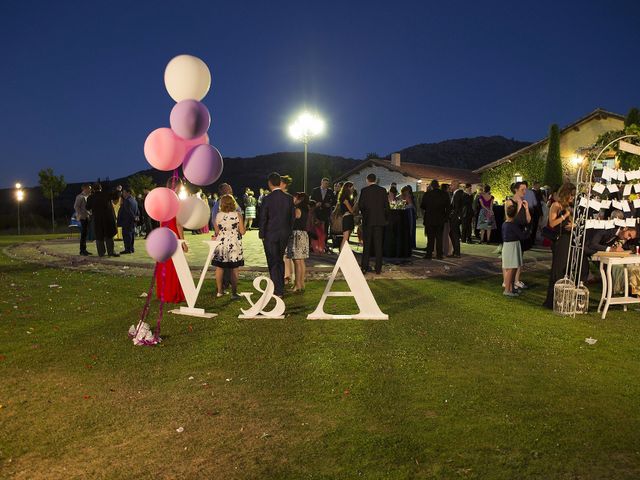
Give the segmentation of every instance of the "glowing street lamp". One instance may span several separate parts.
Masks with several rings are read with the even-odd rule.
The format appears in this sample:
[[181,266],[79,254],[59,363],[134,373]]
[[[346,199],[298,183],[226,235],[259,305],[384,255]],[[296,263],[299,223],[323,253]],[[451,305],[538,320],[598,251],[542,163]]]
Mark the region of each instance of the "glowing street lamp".
[[307,167],[308,145],[310,138],[322,134],[325,129],[325,121],[318,116],[305,111],[299,115],[297,119],[289,127],[289,133],[291,137],[299,141],[302,141],[304,145],[304,184],[303,191],[307,193]]
[[19,182],[15,184],[16,192],[17,207],[18,217],[18,235],[22,234],[21,233],[20,211],[20,205],[21,203],[24,199],[24,191],[20,188],[22,188],[22,186]]

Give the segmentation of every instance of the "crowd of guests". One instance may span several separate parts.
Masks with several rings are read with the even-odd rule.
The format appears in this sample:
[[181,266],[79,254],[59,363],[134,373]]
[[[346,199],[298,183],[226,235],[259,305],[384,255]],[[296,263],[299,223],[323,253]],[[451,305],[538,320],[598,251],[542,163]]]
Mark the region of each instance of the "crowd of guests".
[[[228,183],[221,184],[217,193],[207,195],[200,191],[196,194],[211,207],[210,223],[195,233],[212,232],[213,239],[220,240],[212,262],[216,269],[216,295],[220,297],[230,290],[232,297],[237,298],[238,269],[244,265],[242,238],[251,227],[259,230],[276,295],[283,296],[286,284],[294,292],[305,292],[306,261],[311,251],[320,256],[344,248],[354,235],[362,246],[361,269],[365,274],[371,271],[370,259],[374,257],[374,270],[378,275],[382,271],[383,240],[390,209],[399,205],[408,212],[411,248],[415,248],[415,234],[418,208],[412,188],[407,185],[399,191],[394,183],[388,190],[378,185],[374,173],[367,176],[367,185],[358,192],[351,181],[331,184],[327,177],[310,193],[289,191],[292,178],[273,173],[267,179],[267,189],[259,189],[258,198],[248,186],[239,200]],[[500,242],[503,273],[503,294],[510,298],[518,297],[528,287],[522,279],[523,253],[539,242],[551,248],[552,261],[544,307],[553,308],[554,283],[565,275],[569,253],[576,189],[570,182],[555,191],[540,187],[540,183],[514,182],[503,206],[498,206],[489,185],[479,185],[473,193],[471,185],[453,181],[446,185],[432,180],[420,202],[427,241],[424,258],[457,258],[461,256],[460,243]],[[73,205],[81,227],[80,255],[92,255],[87,249],[87,241],[94,237],[98,255],[115,257],[134,252],[135,235],[144,236],[158,225],[144,211],[145,192],[137,196],[130,188],[119,186],[110,191],[98,184],[84,184]],[[588,230],[585,245],[584,281],[589,273],[588,260],[595,252],[635,249],[639,237],[637,225],[606,230]],[[167,302],[180,303],[184,298],[172,261],[168,260],[156,268],[158,297]],[[614,219],[636,214],[609,209],[598,213],[598,219]],[[180,239],[184,239],[184,231],[175,218],[161,224],[173,230]],[[122,238],[124,249],[118,253],[114,249],[114,238]],[[178,192],[181,183],[172,177],[166,185]],[[189,250],[184,241],[181,248]]]

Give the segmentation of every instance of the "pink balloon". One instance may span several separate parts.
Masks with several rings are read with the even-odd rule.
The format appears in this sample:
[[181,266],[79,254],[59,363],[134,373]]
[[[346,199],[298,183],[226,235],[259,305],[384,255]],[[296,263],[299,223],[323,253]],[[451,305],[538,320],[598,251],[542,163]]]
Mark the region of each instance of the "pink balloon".
[[178,241],[174,232],[168,228],[164,227],[159,227],[150,232],[146,240],[146,248],[148,255],[158,262],[162,263],[172,257],[178,247]]
[[169,128],[159,128],[150,133],[144,144],[144,153],[147,160],[151,166],[159,170],[166,171],[170,171],[179,167],[182,163],[188,152],[195,146],[209,143],[209,138],[207,134],[195,139],[187,140],[180,138]]
[[185,147],[183,143],[184,141],[174,134],[170,128],[158,128],[149,134],[144,145],[144,153],[147,160],[151,166],[159,170],[166,171],[170,171],[179,167],[182,163],[186,154]]
[[155,187],[147,196],[144,203],[145,210],[150,217],[159,222],[169,221],[177,215],[180,205],[178,197],[174,191],[165,187]]

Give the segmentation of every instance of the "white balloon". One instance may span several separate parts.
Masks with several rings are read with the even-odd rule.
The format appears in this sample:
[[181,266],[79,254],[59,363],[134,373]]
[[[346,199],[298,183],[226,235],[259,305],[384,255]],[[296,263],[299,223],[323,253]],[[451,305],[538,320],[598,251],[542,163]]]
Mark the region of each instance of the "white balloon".
[[190,196],[180,201],[180,207],[176,219],[178,224],[189,230],[198,230],[208,224],[210,216],[210,209],[207,203],[196,196]]
[[206,63],[199,58],[189,55],[180,55],[173,58],[167,65],[164,76],[165,86],[170,96],[177,102],[188,99],[193,99],[199,101],[208,93],[211,83],[211,75]]

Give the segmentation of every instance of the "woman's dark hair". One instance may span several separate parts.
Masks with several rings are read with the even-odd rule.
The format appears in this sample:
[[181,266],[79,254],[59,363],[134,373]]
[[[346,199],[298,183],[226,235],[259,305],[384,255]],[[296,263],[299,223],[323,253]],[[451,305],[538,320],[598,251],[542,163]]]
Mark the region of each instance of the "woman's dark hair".
[[569,198],[575,194],[576,190],[576,186],[570,182],[566,182],[559,188],[555,197],[555,200],[560,203],[564,207],[569,207]]
[[294,194],[294,199],[299,199],[301,200],[299,204],[295,206],[299,208],[301,208],[299,207],[308,208],[309,206],[309,199],[308,195],[304,192],[298,192]]
[[339,193],[338,198],[338,204],[342,204],[347,197],[354,184],[348,181],[343,184],[343,185]]
[[395,194],[393,195],[397,197],[398,191],[396,187],[396,186],[392,185],[389,189],[389,193]]
[[490,193],[491,189],[490,185],[485,185],[484,188],[484,193]]
[[516,216],[517,212],[517,205],[513,202],[506,207],[506,216],[509,218],[513,218]]

